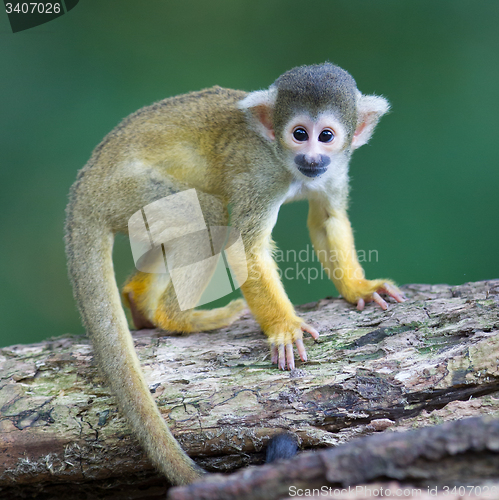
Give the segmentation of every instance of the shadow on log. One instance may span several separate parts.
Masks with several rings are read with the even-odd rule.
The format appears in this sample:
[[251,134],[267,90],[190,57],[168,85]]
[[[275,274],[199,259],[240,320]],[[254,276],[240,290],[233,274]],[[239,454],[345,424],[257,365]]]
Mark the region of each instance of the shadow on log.
[[[409,285],[402,288],[410,300],[402,304],[392,303],[386,312],[371,304],[361,313],[340,299],[326,299],[299,308],[302,317],[322,333],[318,343],[305,339],[310,361],[289,372],[281,372],[271,366],[265,338],[252,318],[247,316],[228,329],[185,336],[167,336],[152,329],[134,333],[134,340],[150,389],[168,424],[185,450],[209,472],[230,472],[247,465],[261,463],[267,440],[284,429],[295,433],[302,449],[338,446],[353,439],[380,432],[395,440],[392,433],[471,416],[489,415],[499,417],[499,280],[453,286],[441,285]],[[28,497],[86,499],[164,498],[167,485],[152,469],[116,409],[115,402],[93,364],[91,345],[86,337],[66,336],[36,344],[11,346],[0,350],[0,498]]]

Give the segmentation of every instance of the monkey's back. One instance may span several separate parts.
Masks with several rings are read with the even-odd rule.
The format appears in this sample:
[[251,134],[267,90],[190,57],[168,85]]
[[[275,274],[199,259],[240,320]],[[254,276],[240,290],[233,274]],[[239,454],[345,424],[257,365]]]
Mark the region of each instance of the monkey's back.
[[[263,141],[248,125],[244,112],[237,107],[238,102],[246,96],[246,92],[216,87],[168,98],[140,109],[127,117],[105,137],[95,149],[85,167],[81,169],[71,192],[71,200],[78,197],[80,207],[86,206],[85,212],[99,211],[115,230],[122,231],[126,229],[124,217],[129,213],[125,206],[140,210],[143,189],[157,189],[157,198],[164,197],[170,192],[175,192],[175,186],[169,191],[165,188],[169,178],[180,190],[185,186],[228,200],[233,189],[227,178],[246,179],[248,166],[252,161],[245,157],[250,149],[243,146],[245,142]],[[119,213],[122,217],[114,218]]]
[[127,117],[108,134],[93,153],[98,153],[105,149],[114,148],[116,143],[120,143],[121,148],[125,147],[127,151],[133,150],[137,153],[141,152],[153,158],[154,154],[162,156],[167,148],[172,147],[173,143],[191,143],[205,150],[214,149],[210,144],[220,145],[221,132],[230,129],[241,131],[246,125],[243,112],[237,108],[237,103],[246,96],[246,92],[222,88],[217,86],[199,91],[167,98],[140,109]]
[[[127,117],[104,138],[94,151],[87,165],[81,172],[91,169],[93,175],[104,176],[108,180],[117,169],[122,176],[123,169],[128,170],[132,159],[136,169],[139,164],[158,169],[179,180],[194,184],[201,182],[201,188],[210,193],[220,186],[218,174],[207,176],[202,172],[206,169],[222,171],[227,157],[234,153],[226,150],[235,147],[234,136],[240,145],[246,138],[254,136],[254,132],[249,129],[243,111],[237,108],[237,103],[246,96],[246,92],[222,88],[217,86],[204,90],[167,98],[140,109]],[[212,182],[213,186],[205,185]]]

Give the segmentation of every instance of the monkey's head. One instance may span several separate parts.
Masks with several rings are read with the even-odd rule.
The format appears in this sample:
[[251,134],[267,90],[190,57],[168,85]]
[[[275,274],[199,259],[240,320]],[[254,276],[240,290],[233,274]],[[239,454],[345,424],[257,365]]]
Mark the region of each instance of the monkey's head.
[[371,95],[362,95],[356,86],[355,81],[348,72],[330,63],[319,65],[303,66],[292,69],[281,76],[266,90],[249,93],[239,104],[239,108],[245,111],[251,126],[273,145],[277,153],[295,176],[303,181],[329,175],[334,175],[335,166],[346,165],[353,150],[368,142],[380,117],[388,111],[390,104],[382,97]]

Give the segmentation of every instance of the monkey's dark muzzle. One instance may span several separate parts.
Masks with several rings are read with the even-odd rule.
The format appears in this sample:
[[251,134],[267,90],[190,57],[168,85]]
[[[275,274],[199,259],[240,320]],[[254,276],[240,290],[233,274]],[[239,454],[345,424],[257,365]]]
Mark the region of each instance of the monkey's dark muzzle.
[[294,160],[297,166],[299,171],[306,176],[312,178],[317,177],[321,175],[326,172],[327,168],[331,161],[329,157],[324,155],[320,155],[320,157],[316,159],[311,160],[306,158],[305,154],[296,155]]

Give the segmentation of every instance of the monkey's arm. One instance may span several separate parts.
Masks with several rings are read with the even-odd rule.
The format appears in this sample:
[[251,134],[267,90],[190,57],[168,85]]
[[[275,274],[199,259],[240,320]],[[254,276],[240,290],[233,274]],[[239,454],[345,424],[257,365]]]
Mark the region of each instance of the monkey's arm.
[[303,361],[307,360],[306,352],[302,338],[302,332],[306,331],[315,339],[319,338],[319,333],[295,314],[294,309],[285,292],[277,272],[277,266],[271,255],[270,239],[250,248],[246,255],[248,267],[248,278],[241,288],[248,305],[268,338],[271,346],[272,363],[277,363],[280,369],[285,369],[287,363],[288,369],[295,369],[293,343],[295,343],[300,357]]
[[362,310],[366,302],[373,301],[380,305],[382,309],[387,309],[387,303],[378,293],[385,293],[391,296],[398,302],[403,302],[405,299],[400,291],[392,281],[384,279],[370,280],[365,279],[364,272],[358,261],[351,226],[345,210],[328,208],[316,200],[310,200],[308,223],[311,239],[320,261],[341,295],[349,302],[356,304],[358,309]]

